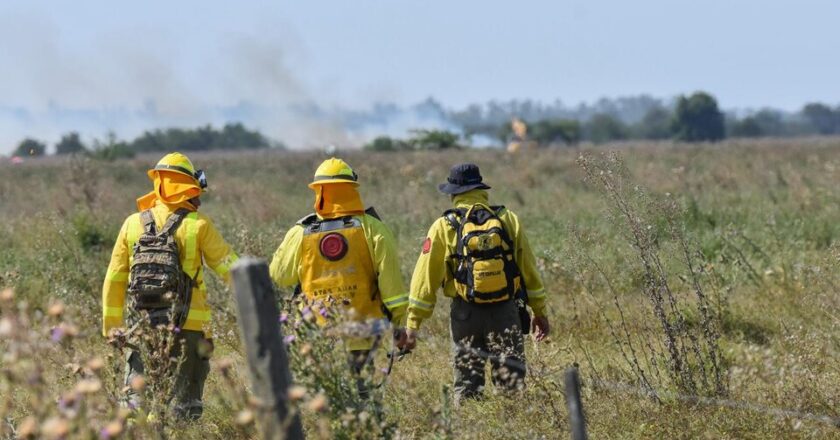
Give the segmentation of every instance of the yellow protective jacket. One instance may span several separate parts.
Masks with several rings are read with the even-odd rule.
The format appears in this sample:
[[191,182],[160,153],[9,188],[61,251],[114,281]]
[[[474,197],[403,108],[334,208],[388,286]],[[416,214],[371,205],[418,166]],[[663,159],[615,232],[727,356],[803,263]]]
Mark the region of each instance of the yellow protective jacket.
[[[396,326],[403,326],[408,298],[402,279],[399,264],[396,240],[387,226],[376,218],[368,214],[352,216],[360,221],[366,239],[380,297],[383,305],[387,308],[391,315],[392,324]],[[297,224],[288,231],[273,257],[270,267],[270,274],[275,283],[282,287],[292,287],[299,284],[305,270],[302,264],[302,245],[305,229],[303,225]]]
[[[432,315],[436,301],[436,292],[439,287],[443,287],[444,296],[454,298],[456,294],[453,276],[455,263],[449,257],[455,253],[457,233],[442,216],[430,227],[411,280],[407,325],[408,329],[418,329],[424,319]],[[521,272],[527,291],[528,303],[536,316],[545,316],[545,294],[543,282],[537,267],[535,258],[521,224],[517,215],[508,209],[504,209],[499,216],[514,243],[515,251],[514,258]],[[474,190],[455,196],[453,200],[455,208],[468,208],[476,204],[488,204],[488,193],[484,190]]]
[[[224,240],[208,217],[202,213],[194,211],[185,217],[175,234],[183,270],[196,280],[189,311],[183,329],[188,330],[202,331],[209,336],[210,308],[207,303],[207,292],[203,277],[203,263],[207,264],[214,272],[228,282],[231,265],[239,258]],[[103,335],[107,335],[111,329],[123,326],[123,320],[130,266],[133,258],[133,247],[144,230],[139,212],[128,217],[123,224],[116,241],[104,283],[102,296],[103,314]],[[177,207],[157,202],[152,209],[157,228],[161,228]]]

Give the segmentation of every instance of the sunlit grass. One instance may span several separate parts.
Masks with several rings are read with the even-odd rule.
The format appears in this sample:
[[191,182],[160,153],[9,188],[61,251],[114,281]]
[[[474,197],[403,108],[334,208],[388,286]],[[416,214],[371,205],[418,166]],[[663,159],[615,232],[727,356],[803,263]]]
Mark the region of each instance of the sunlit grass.
[[[492,202],[510,207],[522,217],[547,285],[554,334],[548,344],[527,343],[527,356],[532,369],[528,388],[518,397],[503,397],[488,389],[486,399],[454,408],[444,397],[452,377],[446,300],[439,301],[434,318],[424,324],[418,349],[396,364],[384,390],[385,421],[402,437],[511,438],[564,438],[568,433],[560,370],[579,363],[584,381],[583,398],[592,438],[823,438],[840,435],[840,431],[823,423],[733,408],[698,405],[664,397],[660,403],[636,394],[592,387],[593,377],[633,385],[635,379],[603,317],[617,318],[616,301],[639,339],[652,318],[641,302],[642,268],[598,188],[584,182],[584,172],[577,164],[580,150],[550,150],[514,156],[493,152],[374,154],[351,153],[344,156],[360,175],[363,200],[375,207],[400,240],[400,264],[407,284],[428,225],[448,207],[449,200],[435,191],[452,164],[465,160],[478,163],[492,189]],[[775,141],[696,147],[639,145],[622,151],[630,183],[656,197],[668,197],[679,206],[679,221],[694,249],[701,250],[727,304],[721,316],[720,345],[727,369],[728,399],[837,417],[840,399],[840,303],[837,242],[840,232],[837,186],[840,175],[840,141],[792,143]],[[115,234],[124,217],[134,211],[134,199],[150,189],[144,172],[158,157],[141,157],[125,162],[50,160],[0,168],[0,287],[14,288],[16,298],[2,308],[0,358],[0,436],[12,435],[12,429],[67,430],[75,437],[101,436],[105,427],[127,429],[137,436],[153,436],[155,430],[129,424],[116,402],[122,393],[122,359],[100,334],[100,289]],[[211,186],[202,207],[240,253],[269,258],[293,222],[311,211],[312,195],[306,185],[323,154],[254,152],[194,156],[193,161],[208,172]],[[199,423],[172,424],[181,438],[244,437],[254,434],[248,414],[254,407],[242,390],[248,388],[231,295],[219,282],[211,281],[210,301],[216,317],[214,366],[205,392],[206,412]],[[345,432],[331,411],[303,407],[305,425],[311,437]],[[580,262],[581,252],[595,256],[618,293],[584,282],[591,273]],[[691,293],[691,282],[680,280],[673,242],[662,241],[662,252],[677,295]],[[85,415],[69,413],[61,402],[78,390]],[[690,326],[700,321],[689,308],[682,309]],[[54,330],[63,324],[66,339],[53,342]],[[302,402],[311,402],[322,390],[308,389]],[[59,300],[65,306],[61,314],[48,313]],[[310,389],[320,386],[310,377],[305,378]],[[575,230],[591,240],[577,240]],[[349,430],[362,426],[348,421]],[[297,375],[309,374],[297,366]]]

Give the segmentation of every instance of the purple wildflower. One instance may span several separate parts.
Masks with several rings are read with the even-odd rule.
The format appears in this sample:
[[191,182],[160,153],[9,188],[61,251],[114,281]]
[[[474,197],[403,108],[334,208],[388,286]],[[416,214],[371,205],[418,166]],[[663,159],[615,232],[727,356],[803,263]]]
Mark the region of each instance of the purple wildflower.
[[63,328],[59,326],[60,327],[54,327],[51,332],[51,340],[56,343],[61,341],[64,337],[65,333]]
[[320,308],[319,311],[319,313],[322,317],[327,318],[328,314],[328,312],[326,308]]
[[282,312],[279,317],[279,322],[281,323],[285,323],[287,322],[289,317],[287,313],[286,312]]
[[173,332],[177,334],[181,332],[181,328],[176,326],[176,327],[173,328]]
[[109,439],[112,437],[111,436],[107,428],[102,428],[99,433],[100,440],[101,439]]
[[283,338],[283,340],[284,344],[288,345],[292,343],[296,338],[296,336],[294,335],[288,335]]

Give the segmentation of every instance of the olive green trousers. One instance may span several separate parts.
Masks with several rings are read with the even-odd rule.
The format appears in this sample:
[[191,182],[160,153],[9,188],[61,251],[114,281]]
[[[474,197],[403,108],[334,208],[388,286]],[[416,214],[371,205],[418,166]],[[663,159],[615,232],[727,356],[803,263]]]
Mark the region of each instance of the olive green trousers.
[[[172,409],[176,417],[186,419],[197,419],[201,417],[203,410],[202,400],[204,385],[210,370],[209,359],[212,352],[212,341],[205,338],[203,332],[187,330],[182,330],[175,335],[170,355],[174,359],[173,364],[174,383],[170,397],[173,405]],[[132,350],[127,354],[125,383],[128,387],[127,403],[129,407],[138,407],[141,403],[139,393],[131,389],[132,380],[135,376],[144,375],[145,370],[140,351]]]
[[491,304],[473,304],[456,297],[452,300],[450,313],[451,323],[450,329],[453,342],[454,389],[457,399],[480,397],[485,387],[485,366],[490,362],[492,383],[506,392],[523,388],[526,371],[524,351],[524,343],[519,312],[515,300]]

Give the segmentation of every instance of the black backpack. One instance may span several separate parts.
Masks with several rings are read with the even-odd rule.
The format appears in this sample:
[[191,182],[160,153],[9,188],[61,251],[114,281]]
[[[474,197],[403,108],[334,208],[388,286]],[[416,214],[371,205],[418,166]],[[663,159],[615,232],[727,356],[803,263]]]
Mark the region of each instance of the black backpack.
[[171,323],[178,327],[183,326],[189,311],[194,280],[182,270],[180,254],[175,237],[175,233],[185,217],[189,214],[188,210],[182,208],[171,214],[159,233],[156,232],[155,220],[151,210],[144,210],[140,215],[144,230],[133,249],[133,259],[130,268],[130,282],[127,290],[130,300],[130,305],[138,314],[148,313],[152,326],[165,325]]

